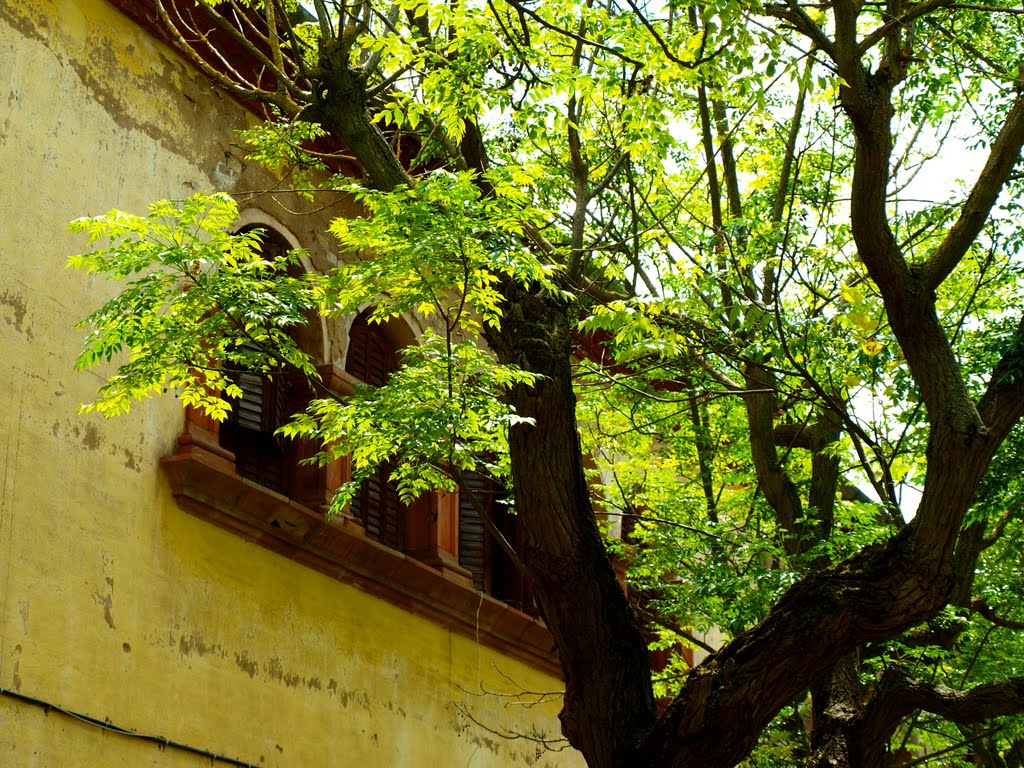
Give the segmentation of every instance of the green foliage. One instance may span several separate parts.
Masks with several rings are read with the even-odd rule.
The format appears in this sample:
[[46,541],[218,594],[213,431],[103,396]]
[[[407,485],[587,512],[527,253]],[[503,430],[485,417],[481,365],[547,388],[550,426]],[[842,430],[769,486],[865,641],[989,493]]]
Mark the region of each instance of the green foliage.
[[359,387],[354,395],[343,402],[330,397],[313,401],[306,412],[298,415],[280,430],[285,436],[315,439],[325,448],[314,460],[323,463],[345,456],[352,456],[352,480],[338,492],[331,504],[333,513],[342,510],[363,482],[384,462],[395,464],[392,477],[404,502],[409,503],[426,491],[441,488],[455,490],[450,468],[477,469],[486,458],[486,470],[495,478],[508,478],[506,441],[508,426],[524,421],[499,399],[501,394],[516,384],[532,385],[536,377],[512,367],[497,365],[477,344],[465,339],[451,345],[442,337],[428,330],[416,345],[404,350],[402,366],[382,388]]
[[482,323],[499,323],[502,301],[493,284],[502,277],[549,286],[551,269],[538,262],[517,239],[527,214],[511,192],[483,202],[469,176],[438,173],[415,188],[388,193],[358,192],[373,217],[336,222],[333,229],[345,246],[372,251],[377,257],[340,265],[330,275],[294,277],[295,253],[269,261],[260,255],[260,233],[228,234],[237,216],[237,205],[226,195],[197,195],[178,205],[165,201],[154,204],[145,218],[118,211],[72,222],[71,231],[88,234],[93,251],[70,259],[68,265],[118,282],[123,290],[82,323],[92,327],[76,365],[80,370],[109,362],[118,365],[94,402],[83,407],[111,416],[128,411],[133,401],[179,387],[181,400],[220,421],[242,394],[231,375],[241,369],[271,373],[297,370],[313,380],[320,378],[313,359],[294,342],[293,332],[311,313],[343,313],[375,301],[374,323],[408,312],[441,317],[441,335],[429,330],[403,356],[403,365],[386,386],[377,389],[362,387],[344,402],[333,397],[319,399],[280,430],[284,436],[317,439],[324,447],[319,462],[352,454],[353,480],[337,495],[332,508],[341,510],[364,478],[385,462],[396,462],[394,478],[405,501],[431,488],[453,488],[449,468],[472,469],[486,456],[492,476],[507,477],[506,429],[522,420],[501,402],[501,394],[516,384],[532,385],[536,376],[495,362],[475,341]]
[[520,283],[551,287],[552,265],[543,263],[523,245],[523,228],[536,220],[538,213],[523,204],[521,193],[508,183],[494,177],[494,195],[485,199],[470,173],[453,174],[441,170],[422,178],[416,186],[383,193],[350,186],[349,190],[365,207],[369,215],[349,220],[336,219],[330,229],[344,248],[365,256],[337,268],[322,285],[321,301],[329,311],[352,312],[363,306],[370,296],[375,306],[374,317],[383,320],[411,311],[425,317],[438,316],[450,332],[458,326],[463,333],[478,336],[482,324],[497,326],[502,315],[502,300],[497,283],[505,277]]
[[86,234],[93,251],[69,259],[68,266],[117,282],[122,290],[80,324],[91,327],[75,365],[79,370],[116,362],[117,370],[100,389],[97,399],[83,407],[110,416],[128,412],[133,402],[178,387],[183,404],[197,407],[215,419],[224,419],[230,407],[226,399],[242,395],[229,376],[236,369],[271,371],[293,368],[315,378],[315,364],[293,341],[288,331],[305,322],[305,312],[314,307],[307,285],[287,274],[293,255],[269,261],[260,255],[260,238],[256,232],[231,237],[226,230],[237,218],[237,207],[229,195],[195,195],[179,206],[167,201],[154,203],[145,217],[114,210],[103,216],[79,219],[69,224],[69,231]]
[[249,129],[239,131],[240,138],[244,141],[248,158],[273,170],[276,175],[289,179],[299,193],[308,199],[312,199],[314,190],[320,183],[313,173],[327,170],[325,159],[313,149],[315,142],[326,134],[323,128],[317,124],[299,120],[285,120],[276,115],[276,119],[260,123]]

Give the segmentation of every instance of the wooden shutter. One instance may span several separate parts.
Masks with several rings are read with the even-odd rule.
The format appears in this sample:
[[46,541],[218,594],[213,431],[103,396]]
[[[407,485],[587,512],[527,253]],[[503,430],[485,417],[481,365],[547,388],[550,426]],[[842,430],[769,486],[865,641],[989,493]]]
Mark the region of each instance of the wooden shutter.
[[243,371],[235,377],[235,381],[243,392],[242,398],[233,404],[232,417],[233,422],[241,428],[257,432],[263,431],[264,384],[264,378],[261,374]]
[[[533,596],[526,577],[486,528],[479,514],[467,495],[460,493],[459,508],[459,564],[472,573],[475,588],[530,615],[536,614]],[[492,480],[474,472],[464,474],[465,482],[480,502],[482,508],[522,560],[524,551],[520,522],[503,501],[505,491]]]
[[[350,509],[351,513],[364,527],[369,537],[395,549],[402,550],[404,542],[403,524],[406,507],[401,503],[396,486],[388,480],[394,465],[387,463],[379,467],[373,475],[365,481],[352,501]],[[370,327],[367,321],[369,309],[354,320],[349,336],[349,348],[346,361],[346,371],[366,384],[377,387],[386,385],[391,373],[397,366],[396,352],[378,326]]]
[[404,538],[403,522],[404,509],[393,483],[389,482],[388,477],[393,467],[388,463],[377,468],[376,472],[364,482],[352,503],[352,513],[364,526],[369,537],[395,549],[402,549]]
[[370,326],[367,321],[369,310],[357,317],[354,321],[349,334],[349,349],[346,362],[346,371],[370,386],[379,387],[386,384],[391,374],[397,367],[397,353],[382,332],[379,326]]
[[289,489],[285,447],[281,438],[273,433],[287,419],[289,400],[289,378],[284,372],[271,376],[251,371],[242,371],[232,377],[242,390],[242,398],[232,403],[232,410],[228,418],[220,427],[221,444],[235,454],[236,473],[276,492],[288,495]]
[[[474,588],[488,594],[490,590],[488,546],[491,540],[476,509],[465,492],[460,492],[459,499],[458,538],[459,564],[472,573]],[[469,472],[464,475],[465,482],[480,502],[486,513],[491,514],[494,500],[493,485],[487,478],[475,472]]]

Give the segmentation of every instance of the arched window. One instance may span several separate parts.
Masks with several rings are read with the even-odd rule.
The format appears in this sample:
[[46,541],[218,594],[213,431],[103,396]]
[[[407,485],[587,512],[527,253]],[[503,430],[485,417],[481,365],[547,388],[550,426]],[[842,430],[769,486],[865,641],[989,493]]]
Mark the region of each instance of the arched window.
[[[323,473],[299,464],[301,460],[315,453],[315,447],[305,441],[286,439],[274,433],[295,413],[305,408],[313,394],[304,378],[299,373],[283,370],[271,374],[253,371],[238,371],[231,376],[243,392],[242,398],[234,403],[228,418],[219,426],[220,446],[234,454],[236,473],[269,489],[312,507],[316,508],[324,503]],[[280,233],[265,227],[246,227],[242,232],[258,229],[262,236],[260,251],[266,259],[278,258],[292,248]],[[316,323],[311,317],[308,326],[296,328],[292,336],[304,350],[315,351]],[[290,269],[295,277],[302,273],[301,266],[295,265]]]
[[[350,510],[352,517],[362,525],[369,537],[399,551],[405,548],[405,506],[401,503],[396,487],[388,479],[394,467],[388,462],[378,467],[374,474],[363,483],[351,503]],[[349,333],[349,346],[346,361],[346,372],[366,384],[377,387],[385,385],[398,364],[397,344],[384,326],[367,322],[372,309],[367,309],[356,317]]]

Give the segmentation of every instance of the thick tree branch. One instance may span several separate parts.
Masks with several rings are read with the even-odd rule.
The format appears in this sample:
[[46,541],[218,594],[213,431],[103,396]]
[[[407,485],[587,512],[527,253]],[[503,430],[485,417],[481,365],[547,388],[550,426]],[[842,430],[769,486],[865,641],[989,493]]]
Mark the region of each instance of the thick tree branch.
[[977,598],[972,601],[970,606],[973,611],[977,613],[996,626],[1006,629],[1010,629],[1016,631],[1020,631],[1024,630],[1024,621],[1015,621],[998,615],[992,607],[990,607],[984,598]]
[[938,9],[953,6],[952,0],[927,0],[923,2],[908,4],[905,11],[896,17],[888,19],[885,23],[868,34],[862,39],[858,47],[860,55],[864,55],[886,37],[896,32],[905,30],[914,19],[919,18],[933,12]]
[[[785,209],[785,204],[790,194],[790,183],[796,152],[796,144],[802,127],[804,110],[806,98],[806,87],[801,83],[795,102],[793,115],[790,120],[785,150],[780,169],[778,184],[775,191],[771,220],[775,225],[782,222]],[[808,60],[805,70],[805,74],[810,75],[811,64]]]
[[326,40],[334,40],[335,34],[331,21],[331,17],[323,0],[313,0],[313,4],[316,11],[316,17],[320,32],[321,39]]
[[1020,151],[1024,143],[1024,98],[1018,98],[1006,117],[999,133],[992,145],[988,159],[962,209],[959,217],[947,234],[943,241],[920,270],[922,281],[926,290],[935,290],[955,268],[969,248],[976,240],[989,215],[994,204],[1020,158]]
[[905,717],[918,710],[929,712],[959,725],[975,724],[996,717],[1024,713],[1024,678],[1016,677],[978,685],[965,691],[958,691],[936,683],[914,679],[900,665],[892,665],[886,669],[860,720],[851,729],[854,739],[852,754],[854,765],[870,766],[883,764],[891,737]]
[[717,504],[717,498],[714,490],[712,468],[713,453],[708,438],[707,420],[705,414],[705,406],[693,398],[689,404],[689,412],[695,439],[695,445],[698,461],[698,467],[709,520],[718,523]]
[[759,486],[766,500],[774,511],[780,525],[787,534],[784,548],[791,554],[798,552],[801,547],[797,521],[803,516],[803,506],[799,492],[780,462],[775,446],[773,421],[776,409],[776,399],[774,393],[777,385],[774,375],[764,366],[751,363],[746,366],[744,373],[747,390],[769,389],[769,394],[750,394],[743,397],[745,401],[752,458]]
[[[843,657],[866,642],[890,638],[933,614],[944,602],[949,586],[948,577],[930,561],[917,559],[908,536],[901,533],[887,543],[867,549],[842,564],[810,576],[789,590],[760,625],[741,635],[694,670],[668,710],[641,745],[636,765],[697,766],[704,768],[730,768],[752,750],[762,729],[778,712]],[[744,723],[737,733],[736,722]]]
[[846,0],[835,3],[837,24],[837,55],[840,71],[847,84],[840,88],[842,106],[852,121],[856,137],[854,172],[851,200],[851,223],[859,254],[882,296],[890,323],[921,392],[932,426],[927,453],[929,469],[918,514],[910,528],[922,555],[950,564],[956,537],[964,512],[1002,436],[989,434],[970,396],[935,306],[935,297],[909,268],[889,226],[885,201],[893,142],[890,125],[893,113],[892,92],[900,74],[885,70],[869,76],[855,52],[850,50],[855,32],[856,9]]
[[321,123],[348,146],[363,168],[370,186],[383,190],[391,190],[403,185],[413,185],[412,180],[378,128],[370,120],[367,110],[366,84],[363,73],[348,66],[349,48],[343,41],[321,41],[318,66],[315,72],[318,82],[313,95],[311,117]]
[[809,523],[811,534],[803,544],[804,549],[810,548],[815,542],[827,540],[832,534],[834,523],[834,515],[837,487],[839,483],[839,455],[829,447],[841,436],[841,424],[839,418],[825,407],[818,408],[817,419],[811,430],[812,471],[808,495],[808,516],[813,518]]
[[926,711],[958,724],[978,723],[991,718],[1024,712],[1024,678],[1015,677],[978,685],[965,691],[957,691],[942,685],[912,678],[899,666],[891,666],[885,673],[861,726],[864,737],[890,735],[903,717],[918,709]]
[[785,3],[770,3],[765,6],[765,13],[770,16],[787,22],[793,26],[796,30],[806,36],[818,48],[834,59],[833,41],[829,38],[818,24],[814,22],[798,2],[790,1]]

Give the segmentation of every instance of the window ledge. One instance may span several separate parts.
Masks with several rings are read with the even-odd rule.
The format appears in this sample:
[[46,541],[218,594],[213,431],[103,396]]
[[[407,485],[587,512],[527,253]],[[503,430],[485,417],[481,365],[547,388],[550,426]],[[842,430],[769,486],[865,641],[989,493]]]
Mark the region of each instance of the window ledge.
[[450,576],[417,560],[366,538],[361,529],[338,518],[329,518],[235,474],[226,463],[196,452],[163,457],[161,461],[175,498],[187,512],[345,583],[352,583],[369,592],[525,662],[558,678],[561,672],[552,637],[544,623],[467,586],[458,576]]

